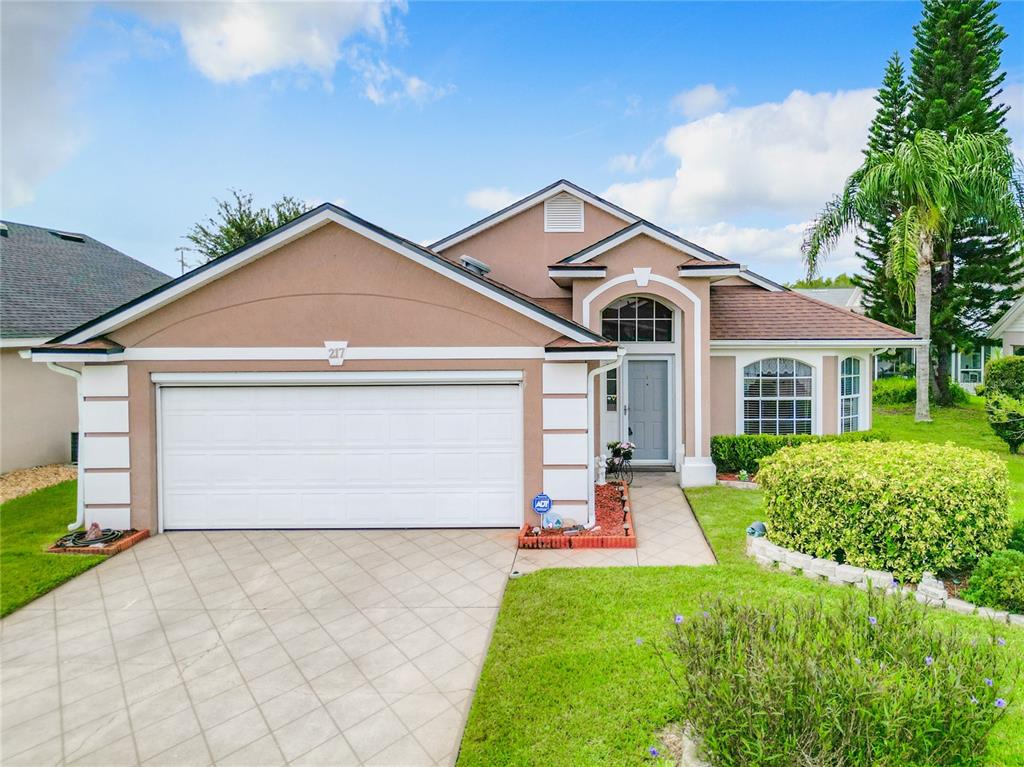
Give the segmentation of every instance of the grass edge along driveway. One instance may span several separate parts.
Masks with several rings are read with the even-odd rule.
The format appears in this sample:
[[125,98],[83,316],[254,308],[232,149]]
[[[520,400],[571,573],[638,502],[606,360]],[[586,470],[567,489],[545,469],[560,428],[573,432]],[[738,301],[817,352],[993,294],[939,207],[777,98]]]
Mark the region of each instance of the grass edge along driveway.
[[[761,492],[712,487],[687,490],[687,496],[721,564],[701,567],[546,570],[509,582],[469,716],[458,762],[459,767],[618,765],[652,765],[647,749],[656,744],[654,734],[666,724],[680,718],[680,703],[657,660],[651,654],[649,642],[638,646],[635,639],[656,640],[665,633],[675,612],[691,615],[699,611],[701,595],[735,596],[755,603],[802,599],[837,600],[843,590],[796,576],[766,571],[751,562],[743,553],[745,526],[761,516]],[[990,739],[989,763],[1001,767],[1024,765],[1024,683],[1021,679],[1015,699]],[[921,441],[958,441],[997,450],[999,445],[977,444],[983,414],[975,404],[974,412],[939,412]],[[983,636],[989,631],[985,619],[932,610],[928,619]],[[877,427],[889,430],[895,440],[913,438],[912,415],[890,415]],[[1024,630],[1001,625],[1007,651],[1024,655]],[[1013,512],[1018,519],[1024,515],[1018,503]]]
[[103,561],[106,557],[99,555],[48,554],[45,549],[67,532],[67,525],[75,519],[76,481],[68,481],[44,488],[0,504],[0,617],[5,616]]

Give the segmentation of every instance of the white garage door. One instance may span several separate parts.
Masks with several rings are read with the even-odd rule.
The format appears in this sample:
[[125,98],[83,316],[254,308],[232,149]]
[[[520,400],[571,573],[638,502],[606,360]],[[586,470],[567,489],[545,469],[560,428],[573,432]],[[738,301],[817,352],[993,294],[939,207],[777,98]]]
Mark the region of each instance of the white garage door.
[[161,395],[161,445],[162,519],[164,529],[386,527],[457,527],[518,526],[522,520],[522,404],[518,385],[404,385],[400,386],[294,386],[163,388]]

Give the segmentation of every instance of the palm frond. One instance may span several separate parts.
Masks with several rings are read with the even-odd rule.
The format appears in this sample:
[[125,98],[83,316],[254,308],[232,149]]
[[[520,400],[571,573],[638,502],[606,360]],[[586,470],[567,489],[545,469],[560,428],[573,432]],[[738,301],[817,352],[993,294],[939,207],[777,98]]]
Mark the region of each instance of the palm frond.
[[889,251],[885,272],[895,280],[901,298],[907,307],[913,306],[914,286],[917,277],[919,266],[918,250],[922,234],[919,210],[916,206],[910,206],[895,219],[889,234]]

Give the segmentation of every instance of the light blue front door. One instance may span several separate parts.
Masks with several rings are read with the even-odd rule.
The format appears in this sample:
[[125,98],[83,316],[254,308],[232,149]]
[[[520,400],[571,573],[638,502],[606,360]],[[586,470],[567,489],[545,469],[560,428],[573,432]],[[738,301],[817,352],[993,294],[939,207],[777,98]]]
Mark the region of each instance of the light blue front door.
[[629,360],[627,364],[628,374],[628,407],[626,415],[628,440],[636,444],[634,460],[668,461],[668,360]]

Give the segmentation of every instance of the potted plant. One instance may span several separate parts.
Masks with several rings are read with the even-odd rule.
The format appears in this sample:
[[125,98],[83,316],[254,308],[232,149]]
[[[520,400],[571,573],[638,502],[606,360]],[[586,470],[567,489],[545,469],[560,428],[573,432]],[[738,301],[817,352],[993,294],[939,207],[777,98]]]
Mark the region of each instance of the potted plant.
[[633,456],[633,452],[636,447],[634,443],[630,442],[621,442],[616,440],[606,443],[613,459],[619,459],[627,461],[631,460]]

